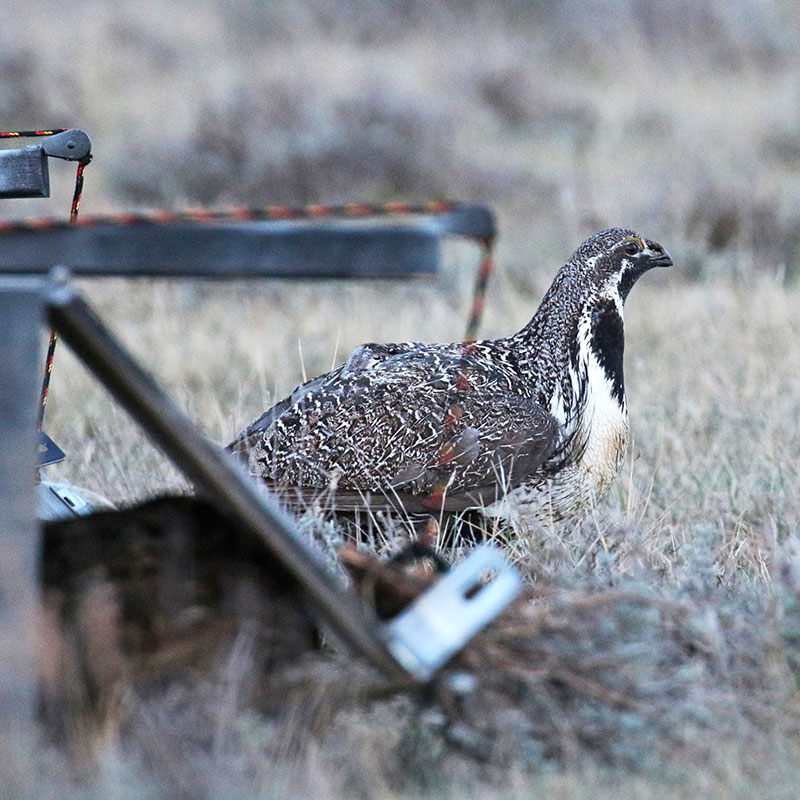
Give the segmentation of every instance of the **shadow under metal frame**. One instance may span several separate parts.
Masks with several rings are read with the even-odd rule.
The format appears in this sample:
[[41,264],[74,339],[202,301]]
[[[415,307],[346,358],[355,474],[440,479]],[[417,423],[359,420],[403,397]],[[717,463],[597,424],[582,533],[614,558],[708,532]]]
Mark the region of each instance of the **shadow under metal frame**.
[[220,448],[204,438],[142,367],[125,350],[81,297],[64,283],[47,277],[51,264],[65,264],[78,276],[291,277],[295,278],[394,277],[435,274],[440,260],[440,237],[449,233],[486,239],[494,235],[494,218],[485,208],[464,206],[440,215],[415,217],[389,224],[352,220],[340,225],[324,222],[284,222],[76,227],[0,234],[0,540],[4,546],[0,565],[0,717],[7,731],[12,724],[26,729],[35,709],[35,681],[32,669],[36,617],[39,540],[33,479],[36,467],[36,394],[40,372],[40,326],[47,320],[90,369],[200,491],[218,501],[258,535],[309,595],[318,611],[349,644],[393,680],[408,681],[414,678],[388,649],[386,635],[376,617],[354,593],[342,589],[303,540],[294,533],[293,520]]

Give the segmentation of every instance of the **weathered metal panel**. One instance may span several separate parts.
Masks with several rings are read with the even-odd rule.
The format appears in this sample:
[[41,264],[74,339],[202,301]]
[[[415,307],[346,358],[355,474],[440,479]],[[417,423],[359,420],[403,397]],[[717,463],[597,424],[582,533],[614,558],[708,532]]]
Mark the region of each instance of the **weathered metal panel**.
[[323,224],[249,222],[229,224],[190,224],[78,227],[60,227],[43,231],[22,231],[0,235],[0,263],[3,271],[18,273],[43,273],[56,263],[68,266],[75,275],[88,276],[241,277],[326,278],[406,277],[436,273],[440,258],[440,247],[437,232],[421,227],[381,227],[351,224]]
[[68,265],[76,275],[95,276],[113,275],[191,277],[393,278],[435,274],[440,264],[440,238],[448,234],[483,239],[495,236],[495,224],[492,212],[481,206],[461,206],[442,214],[414,216],[390,221],[385,217],[373,219],[233,222],[187,222],[163,224],[141,221],[134,224],[109,223],[0,231],[0,263],[3,271],[18,273],[44,273],[54,264]]
[[47,157],[42,147],[38,146],[32,146],[24,149],[0,150],[0,198],[45,197],[50,195]]
[[12,730],[17,739],[23,739],[33,717],[35,693],[33,654],[37,593],[36,587],[39,532],[35,521],[36,423],[38,381],[40,377],[40,343],[43,309],[39,281],[20,278],[0,278],[0,729],[6,737]]

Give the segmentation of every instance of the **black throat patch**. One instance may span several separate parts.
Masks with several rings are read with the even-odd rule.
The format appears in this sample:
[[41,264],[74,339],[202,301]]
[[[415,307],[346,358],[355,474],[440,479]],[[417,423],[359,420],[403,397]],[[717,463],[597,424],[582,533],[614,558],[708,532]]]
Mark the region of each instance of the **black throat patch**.
[[623,321],[613,301],[609,300],[601,300],[592,311],[591,332],[590,346],[604,372],[612,384],[612,394],[622,406],[624,402],[624,385],[623,366],[624,344],[624,326]]
[[628,294],[633,286],[640,277],[652,267],[647,258],[638,260],[633,265],[628,267],[623,271],[617,287],[623,302],[627,299]]

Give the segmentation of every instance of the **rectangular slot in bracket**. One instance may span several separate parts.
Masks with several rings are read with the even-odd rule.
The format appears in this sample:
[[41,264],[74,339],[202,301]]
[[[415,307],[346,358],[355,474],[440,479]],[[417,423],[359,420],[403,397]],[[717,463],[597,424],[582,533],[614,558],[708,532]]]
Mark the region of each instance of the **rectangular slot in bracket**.
[[518,571],[506,559],[498,547],[485,542],[472,550],[468,556],[415,601],[410,607],[386,624],[387,641],[390,650],[401,664],[419,679],[427,680],[480,630],[492,621],[520,592],[522,584]]

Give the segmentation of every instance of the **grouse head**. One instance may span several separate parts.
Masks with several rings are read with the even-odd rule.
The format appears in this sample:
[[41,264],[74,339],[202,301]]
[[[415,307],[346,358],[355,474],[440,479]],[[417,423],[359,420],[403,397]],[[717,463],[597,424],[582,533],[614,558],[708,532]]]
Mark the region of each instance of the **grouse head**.
[[557,273],[536,314],[519,336],[531,337],[557,361],[576,341],[580,321],[593,313],[599,306],[613,310],[621,319],[625,300],[636,280],[650,268],[672,266],[672,259],[660,244],[642,237],[630,229],[611,228],[595,234],[581,244]]
[[646,239],[629,229],[612,228],[597,233],[580,245],[564,267],[571,277],[581,278],[603,295],[610,297],[618,296],[623,303],[633,285],[640,276],[653,267],[665,267],[673,265],[672,258],[658,242]]
[[[632,286],[640,276],[653,267],[672,265],[672,259],[660,244],[644,238],[630,229],[610,228],[594,235],[581,244],[559,271],[532,320],[516,337],[522,348],[523,367],[534,375],[538,400],[561,419],[576,417],[588,390],[590,361],[600,362],[603,380],[608,381],[617,402],[624,408],[623,352],[624,348],[623,305]],[[529,357],[524,351],[525,344],[535,356]]]

